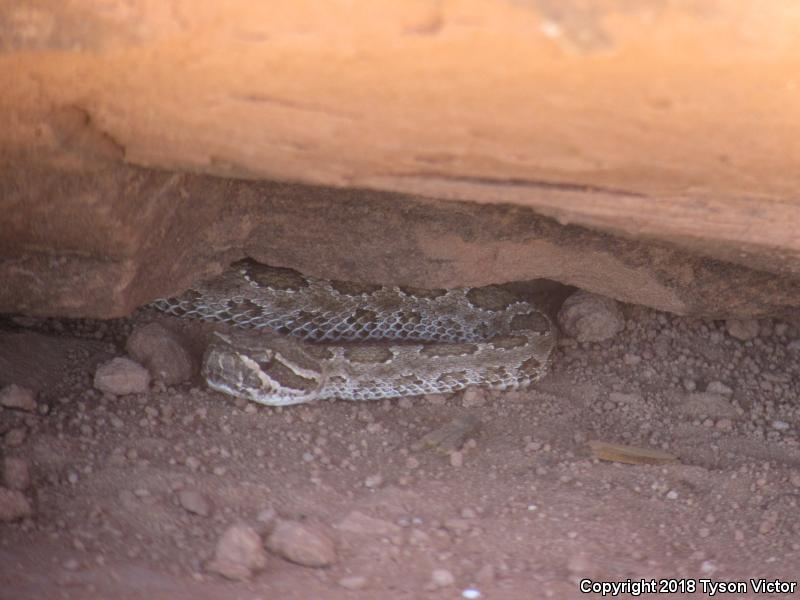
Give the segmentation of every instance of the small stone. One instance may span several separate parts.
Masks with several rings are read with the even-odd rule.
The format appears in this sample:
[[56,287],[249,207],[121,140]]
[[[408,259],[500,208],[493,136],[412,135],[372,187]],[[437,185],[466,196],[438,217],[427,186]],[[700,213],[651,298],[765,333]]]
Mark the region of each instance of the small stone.
[[277,518],[277,512],[274,508],[270,506],[260,510],[256,518],[258,522],[266,524],[274,524]]
[[353,590],[359,590],[363,589],[367,586],[368,582],[367,578],[363,576],[347,576],[349,577],[344,577],[338,580],[337,584],[346,589]]
[[62,568],[69,571],[77,571],[80,567],[80,562],[74,558],[70,558],[65,560],[62,564]]
[[191,488],[187,488],[179,491],[178,498],[180,505],[189,512],[205,517],[209,516],[212,510],[212,506],[210,502],[205,496],[195,489]]
[[334,542],[320,527],[294,521],[278,521],[267,540],[266,545],[270,551],[294,563],[311,567],[326,567],[336,562],[337,557]]
[[9,447],[17,447],[21,446],[24,442],[26,438],[26,429],[19,427],[17,428],[13,428],[7,431],[4,436],[4,444]]
[[379,487],[383,482],[383,477],[380,473],[371,475],[366,478],[364,483],[365,487],[372,489]]
[[3,462],[3,478],[7,487],[13,490],[24,491],[30,484],[30,477],[28,465],[26,461],[20,458],[10,457],[6,457]]
[[102,365],[96,370],[94,380],[94,387],[103,392],[118,395],[125,395],[147,392],[150,384],[150,373],[142,366],[130,359],[121,357],[117,357]]
[[8,408],[22,410],[30,412],[36,412],[37,406],[34,393],[29,389],[13,384],[0,388],[0,405]]
[[780,420],[774,420],[771,424],[774,429],[781,431],[785,431],[789,429],[790,428],[790,424],[788,422]]
[[462,406],[466,408],[477,407],[483,406],[485,404],[486,396],[486,392],[482,388],[471,386],[464,391],[462,398]]
[[571,295],[563,304],[558,314],[558,321],[565,333],[581,342],[598,342],[611,339],[624,329],[625,320],[617,302],[610,298],[580,290]]
[[26,497],[18,490],[12,490],[4,487],[0,487],[0,522],[12,521],[25,518],[32,515],[32,509],[30,504]]
[[730,336],[743,341],[751,340],[758,336],[760,328],[757,320],[753,319],[728,319],[726,322],[726,330]]
[[444,569],[435,569],[432,573],[431,580],[432,584],[438,588],[452,586],[455,582],[455,578],[453,574],[448,570]]
[[174,333],[157,323],[151,323],[147,325],[135,328],[126,342],[126,350],[131,357],[146,367],[154,379],[161,381],[169,386],[189,380],[193,372],[193,362],[189,352],[180,338]]
[[625,365],[630,366],[635,366],[641,363],[642,359],[641,356],[629,353],[626,353],[623,357],[623,361]]
[[700,568],[701,573],[705,575],[709,575],[713,573],[717,570],[717,567],[713,561],[710,560],[706,560],[701,563]]
[[460,451],[452,451],[449,455],[449,461],[451,466],[455,468],[459,468],[463,466],[463,453]]
[[189,469],[193,471],[197,471],[201,465],[200,460],[193,456],[190,456],[185,459],[184,463]]
[[229,579],[243,581],[249,580],[255,572],[262,570],[267,564],[268,558],[259,535],[249,526],[243,524],[231,525],[223,534],[216,545],[214,559],[207,565],[208,570],[219,574]]
[[711,381],[708,385],[705,392],[718,394],[728,396],[733,394],[733,389],[723,383],[719,381]]
[[439,427],[429,432],[411,446],[413,450],[419,450],[425,448],[436,448],[445,453],[449,453],[453,451],[458,450],[463,446],[467,439],[474,436],[479,428],[480,424],[480,420],[473,415],[467,414],[455,418]]
[[369,516],[359,511],[353,510],[336,525],[337,529],[351,533],[371,535],[391,535],[399,533],[401,529],[399,526],[389,521]]

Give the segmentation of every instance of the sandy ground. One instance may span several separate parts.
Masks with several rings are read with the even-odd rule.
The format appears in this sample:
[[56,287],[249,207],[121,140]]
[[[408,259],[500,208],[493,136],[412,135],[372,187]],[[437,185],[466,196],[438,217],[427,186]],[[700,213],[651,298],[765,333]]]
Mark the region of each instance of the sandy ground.
[[[439,598],[507,599],[601,597],[579,592],[580,581],[655,580],[665,590],[698,588],[694,597],[710,597],[712,585],[752,579],[798,581],[800,563],[800,327],[763,320],[751,340],[735,339],[725,323],[681,318],[626,305],[624,331],[608,342],[585,344],[562,338],[550,374],[530,391],[482,392],[365,403],[330,402],[280,409],[236,401],[205,389],[199,380],[171,387],[155,382],[144,394],[111,395],[92,388],[96,365],[124,353],[124,341],[132,327],[153,317],[147,314],[115,322],[49,322],[31,329],[7,318],[0,332],[0,385],[15,383],[37,391],[35,411],[0,408],[6,484],[19,486],[31,505],[31,516],[0,521],[0,596],[4,599],[96,599]],[[280,521],[300,523],[335,547],[329,567],[295,565],[274,552],[244,581],[230,580],[208,568],[219,539],[231,525],[245,524],[263,540]],[[596,440],[634,445],[675,455],[674,464],[625,464],[595,459],[587,442]],[[469,425],[452,447],[420,443],[427,434],[453,422]],[[8,459],[30,472],[30,484],[11,474]]]

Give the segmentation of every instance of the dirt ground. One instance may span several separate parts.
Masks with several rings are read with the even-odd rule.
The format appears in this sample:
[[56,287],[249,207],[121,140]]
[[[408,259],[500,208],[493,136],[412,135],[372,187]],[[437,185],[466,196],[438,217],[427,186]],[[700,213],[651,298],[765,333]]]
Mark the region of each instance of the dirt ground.
[[[683,318],[625,305],[625,329],[609,342],[582,344],[564,336],[559,343],[551,372],[531,390],[516,392],[469,391],[452,395],[360,403],[337,401],[274,409],[231,399],[206,389],[199,380],[170,387],[155,381],[144,394],[112,395],[93,388],[96,366],[124,353],[124,341],[134,326],[152,320],[152,313],[112,322],[5,320],[0,331],[0,386],[14,383],[37,391],[34,409],[0,408],[0,431],[7,486],[15,485],[30,503],[30,515],[0,521],[0,597],[4,599],[227,599],[477,598],[504,599],[601,597],[599,593],[580,593],[580,583],[655,580],[662,590],[699,590],[692,597],[711,597],[711,585],[742,580],[753,593],[750,579],[798,581],[800,566],[800,326],[761,320],[751,339],[737,339],[726,322]],[[334,548],[327,567],[310,567],[291,562],[274,551],[238,581],[225,578],[210,566],[218,542],[231,525],[244,524],[265,541],[283,521],[302,525]],[[594,458],[588,441],[629,444],[675,455],[673,464],[627,464]],[[426,435],[448,425],[462,428],[457,439],[432,444]],[[163,324],[186,332],[196,326],[164,318]],[[29,471],[30,484],[15,475],[17,468]],[[760,597],[797,597],[796,593],[764,594]]]

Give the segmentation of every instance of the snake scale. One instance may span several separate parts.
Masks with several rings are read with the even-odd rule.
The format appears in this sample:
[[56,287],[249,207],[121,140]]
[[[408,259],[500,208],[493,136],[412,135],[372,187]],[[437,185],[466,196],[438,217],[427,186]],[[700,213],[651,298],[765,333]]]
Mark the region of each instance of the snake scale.
[[498,286],[445,289],[422,289],[317,279],[286,268],[272,267],[247,259],[230,266],[221,276],[195,285],[179,297],[155,300],[153,307],[173,316],[223,322],[234,326],[226,333],[214,333],[203,358],[203,373],[209,387],[227,394],[274,406],[294,404],[329,398],[364,400],[456,391],[475,384],[497,389],[518,389],[535,382],[546,372],[557,334],[549,318],[531,303],[519,299]]

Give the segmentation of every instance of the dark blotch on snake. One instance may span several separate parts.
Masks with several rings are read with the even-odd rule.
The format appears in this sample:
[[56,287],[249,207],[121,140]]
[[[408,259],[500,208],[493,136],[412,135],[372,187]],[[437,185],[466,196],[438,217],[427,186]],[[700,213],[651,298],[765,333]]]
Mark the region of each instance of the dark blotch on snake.
[[384,363],[392,359],[394,355],[388,347],[373,345],[365,346],[349,346],[345,349],[344,354],[345,358],[355,363]]
[[298,272],[288,268],[266,266],[251,260],[244,260],[236,265],[244,270],[245,275],[260,286],[271,289],[282,290],[297,290],[308,286],[308,281]]
[[516,298],[510,293],[497,286],[490,285],[485,287],[474,288],[467,291],[466,296],[470,303],[476,307],[492,311],[500,311],[505,309],[516,301]]
[[430,357],[463,356],[474,354],[478,349],[477,345],[466,343],[441,343],[436,342],[424,344],[421,353]]
[[333,280],[329,283],[333,289],[341,294],[351,296],[357,296],[367,294],[371,294],[380,290],[383,286],[370,284],[364,284],[356,282],[349,282]]

